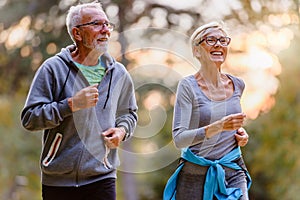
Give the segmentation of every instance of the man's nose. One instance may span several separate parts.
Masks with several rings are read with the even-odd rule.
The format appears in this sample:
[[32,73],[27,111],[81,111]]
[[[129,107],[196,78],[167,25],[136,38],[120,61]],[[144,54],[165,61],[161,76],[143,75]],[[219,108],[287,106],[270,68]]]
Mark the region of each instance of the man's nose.
[[99,31],[103,34],[104,33],[109,33],[110,35],[110,31],[107,25],[103,24],[102,29]]

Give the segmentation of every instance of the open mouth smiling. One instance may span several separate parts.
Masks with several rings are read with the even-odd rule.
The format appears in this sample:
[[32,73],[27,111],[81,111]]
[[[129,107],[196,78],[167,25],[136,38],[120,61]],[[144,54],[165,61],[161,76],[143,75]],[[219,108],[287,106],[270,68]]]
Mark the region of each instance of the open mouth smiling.
[[108,40],[108,38],[99,38],[98,41],[103,42],[109,41]]
[[222,56],[223,54],[223,52],[219,51],[214,51],[210,52],[211,55],[218,56]]

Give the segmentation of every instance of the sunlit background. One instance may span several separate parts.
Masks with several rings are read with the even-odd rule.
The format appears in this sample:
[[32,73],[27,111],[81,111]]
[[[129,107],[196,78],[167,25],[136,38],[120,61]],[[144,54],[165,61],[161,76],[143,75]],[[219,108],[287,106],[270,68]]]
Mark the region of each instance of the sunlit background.
[[[251,199],[297,199],[300,185],[300,160],[295,153],[288,152],[300,150],[297,144],[299,137],[300,92],[297,86],[299,77],[299,19],[299,0],[191,0],[187,1],[171,0],[160,1],[156,0],[102,0],[103,6],[109,18],[118,28],[112,34],[109,51],[115,58],[126,66],[134,81],[139,109],[139,122],[134,137],[120,148],[120,153],[122,162],[119,169],[118,190],[118,199],[130,200],[143,199],[148,200],[161,199],[162,191],[167,180],[177,165],[177,159],[181,152],[173,146],[171,135],[173,108],[178,81],[185,76],[196,73],[201,66],[192,56],[188,38],[196,28],[204,23],[214,20],[225,22],[232,40],[226,62],[223,66],[222,71],[241,77],[245,81],[246,86],[242,100],[243,111],[247,114],[246,127],[250,135],[250,142],[243,150],[246,162],[254,182],[250,194]],[[41,133],[29,134],[20,127],[19,113],[24,103],[27,92],[34,73],[44,60],[58,52],[63,47],[71,43],[65,28],[65,14],[70,5],[75,4],[79,1],[72,0],[50,1],[0,0],[0,74],[1,78],[0,91],[0,167],[0,199],[40,199],[40,190],[38,162],[40,149],[40,139]],[[294,175],[290,182],[285,178],[288,171]]]

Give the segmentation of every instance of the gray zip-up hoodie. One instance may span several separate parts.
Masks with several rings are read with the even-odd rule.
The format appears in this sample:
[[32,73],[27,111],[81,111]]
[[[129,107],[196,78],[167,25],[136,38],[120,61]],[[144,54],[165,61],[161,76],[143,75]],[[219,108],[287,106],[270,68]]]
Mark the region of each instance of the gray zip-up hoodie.
[[53,186],[78,186],[87,184],[107,178],[116,178],[116,169],[119,164],[119,159],[117,153],[117,149],[112,149],[108,151],[100,133],[112,127],[118,127],[123,126],[127,132],[125,140],[133,133],[137,120],[137,107],[134,92],[134,87],[130,76],[123,65],[115,61],[111,56],[106,53],[101,56],[101,63],[106,67],[106,72],[98,87],[99,95],[99,100],[96,106],[92,108],[85,109],[72,113],[67,101],[68,98],[75,95],[75,93],[89,85],[88,81],[74,64],[71,57],[70,52],[74,47],[71,46],[61,50],[61,52],[45,61],[36,73],[31,85],[24,108],[21,114],[21,120],[24,127],[28,130],[33,131],[44,130],[43,139],[43,147],[41,156],[42,184]]

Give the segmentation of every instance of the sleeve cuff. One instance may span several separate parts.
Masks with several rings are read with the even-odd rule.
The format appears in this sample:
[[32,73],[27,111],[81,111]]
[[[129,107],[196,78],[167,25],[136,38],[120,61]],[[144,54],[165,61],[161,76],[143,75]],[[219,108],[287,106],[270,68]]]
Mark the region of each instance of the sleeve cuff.
[[127,127],[123,125],[119,125],[116,127],[120,128],[124,128],[125,132],[125,134],[122,141],[126,141],[129,137],[129,132]]

